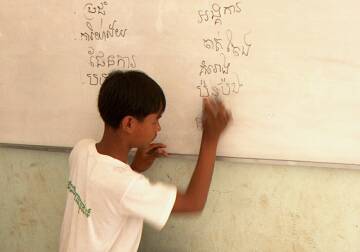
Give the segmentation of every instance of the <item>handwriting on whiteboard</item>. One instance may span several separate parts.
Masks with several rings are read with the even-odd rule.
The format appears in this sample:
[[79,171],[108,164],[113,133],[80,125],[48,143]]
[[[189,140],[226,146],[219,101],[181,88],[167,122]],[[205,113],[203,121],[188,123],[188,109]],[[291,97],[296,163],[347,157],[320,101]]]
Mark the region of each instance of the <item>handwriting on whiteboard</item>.
[[232,26],[226,23],[227,18],[239,18],[240,13],[244,19],[246,12],[239,1],[229,5],[220,4],[216,2],[210,4],[210,6],[197,10],[197,21],[198,25],[203,25],[206,23],[210,23],[220,28],[215,34],[213,33],[203,37],[200,44],[207,52],[199,64],[199,80],[195,86],[200,97],[219,96],[228,96],[240,94],[240,88],[244,86],[244,81],[241,81],[241,74],[239,74],[239,69],[235,69],[232,62],[241,58],[249,57],[252,46],[250,39],[251,34],[249,30],[240,29]]
[[[199,63],[198,82],[194,84],[200,98],[209,97],[224,97],[235,96],[241,93],[241,89],[245,84],[244,80],[240,80],[242,75],[239,68],[237,62],[241,61],[244,67],[246,58],[250,56],[252,52],[253,44],[251,41],[251,29],[248,27],[234,27],[230,21],[239,18],[246,18],[246,5],[239,1],[229,4],[220,4],[221,0],[211,3],[206,7],[197,10],[196,15],[197,19],[197,23],[207,31],[210,25],[219,28],[215,33],[212,28],[209,35],[203,36],[200,42],[200,49],[204,51],[204,55]],[[202,119],[199,114],[195,119],[195,124],[198,129],[202,129]]]
[[83,40],[90,41],[97,40],[101,40],[105,41],[114,38],[124,38],[128,29],[118,27],[117,24],[118,21],[115,19],[110,23],[106,25],[103,25],[103,22],[101,18],[101,22],[98,26],[100,27],[94,27],[92,23],[93,22],[87,21],[86,23],[87,31],[83,32],[80,33],[80,39]]
[[222,36],[218,33],[216,36],[205,38],[203,40],[203,46],[208,49],[213,50],[217,52],[222,52],[231,54],[233,56],[248,56],[250,51],[251,44],[247,41],[247,37],[250,33],[251,32],[244,33],[243,36],[243,41],[242,41],[238,44],[234,44],[233,39],[232,30],[228,28],[225,32],[224,36]]
[[223,21],[221,20],[226,16],[238,14],[242,12],[242,10],[240,6],[240,2],[237,2],[231,5],[223,6],[222,6],[217,3],[213,3],[210,8],[211,9],[202,9],[197,11],[198,17],[198,23],[214,22],[215,25],[221,25]]
[[101,85],[111,70],[117,69],[121,69],[125,70],[129,69],[133,69],[137,67],[137,59],[136,55],[128,50],[125,52],[119,52],[120,49],[106,45],[112,41],[119,41],[119,46],[122,41],[126,41],[130,33],[129,29],[120,22],[121,17],[117,12],[112,9],[111,1],[87,1],[89,0],[83,2],[81,11],[80,20],[83,24],[80,32],[79,33],[79,42],[82,48],[87,51],[88,59],[85,58],[81,78],[82,82],[92,86]]

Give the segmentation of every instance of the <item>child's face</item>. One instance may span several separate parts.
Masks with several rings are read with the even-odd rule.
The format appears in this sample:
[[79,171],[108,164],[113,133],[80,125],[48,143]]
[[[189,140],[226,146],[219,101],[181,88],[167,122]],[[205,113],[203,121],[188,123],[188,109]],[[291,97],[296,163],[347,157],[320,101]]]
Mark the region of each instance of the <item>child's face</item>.
[[156,138],[157,134],[161,129],[159,122],[159,118],[160,119],[162,114],[160,113],[152,113],[145,117],[143,121],[142,122],[138,121],[138,124],[137,137],[141,146],[141,147],[149,145]]

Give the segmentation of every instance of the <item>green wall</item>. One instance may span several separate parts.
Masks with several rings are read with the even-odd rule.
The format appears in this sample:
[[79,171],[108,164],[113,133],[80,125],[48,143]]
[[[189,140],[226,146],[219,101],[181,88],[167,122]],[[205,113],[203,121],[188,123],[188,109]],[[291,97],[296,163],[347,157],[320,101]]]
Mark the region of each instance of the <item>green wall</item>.
[[[205,210],[200,214],[172,216],[163,230],[158,232],[145,225],[140,251],[241,251],[245,252],[286,251],[324,251],[329,252],[360,251],[360,170],[307,167],[296,165],[272,165],[255,162],[244,162],[234,159],[217,160],[213,181]],[[68,170],[67,162],[68,152],[63,152],[21,149],[0,147],[0,228],[1,251],[57,251],[59,235],[65,201]],[[158,160],[152,169],[146,173],[152,180],[161,180],[173,183],[182,188],[186,187],[196,160],[192,157],[175,156],[165,159]]]

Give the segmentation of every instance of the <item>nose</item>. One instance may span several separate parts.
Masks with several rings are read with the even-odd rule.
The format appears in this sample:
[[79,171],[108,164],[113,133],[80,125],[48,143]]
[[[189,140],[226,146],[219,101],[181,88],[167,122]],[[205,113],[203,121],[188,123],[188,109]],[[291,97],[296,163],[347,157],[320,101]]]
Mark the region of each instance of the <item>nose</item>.
[[161,131],[161,127],[159,121],[157,125],[157,130],[158,132]]

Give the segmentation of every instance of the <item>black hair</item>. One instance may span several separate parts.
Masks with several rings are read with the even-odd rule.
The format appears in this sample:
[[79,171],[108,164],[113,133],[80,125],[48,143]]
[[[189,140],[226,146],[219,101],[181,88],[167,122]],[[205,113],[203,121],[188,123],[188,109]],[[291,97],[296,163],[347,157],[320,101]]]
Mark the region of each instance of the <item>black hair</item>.
[[104,81],[100,89],[98,99],[98,108],[103,121],[108,125],[115,129],[118,128],[120,123],[125,116],[130,115],[141,121],[149,114],[153,113],[164,112],[166,105],[166,100],[163,92],[161,88],[154,80],[144,73],[139,71],[121,71],[117,70],[110,73]]

